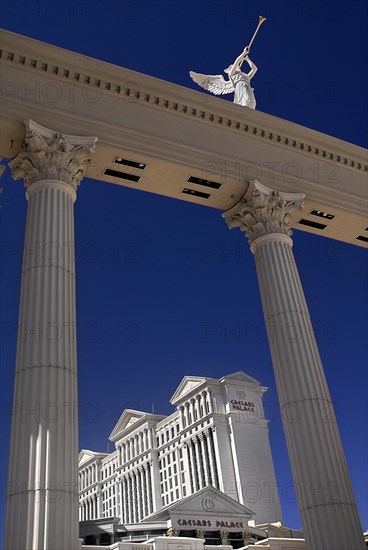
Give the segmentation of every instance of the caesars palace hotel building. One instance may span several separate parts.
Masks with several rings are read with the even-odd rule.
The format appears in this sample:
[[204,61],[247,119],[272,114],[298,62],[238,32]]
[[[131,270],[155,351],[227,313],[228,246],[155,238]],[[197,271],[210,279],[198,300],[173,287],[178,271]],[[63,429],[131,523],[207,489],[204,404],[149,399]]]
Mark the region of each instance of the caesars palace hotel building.
[[[219,379],[185,376],[171,399],[171,404],[177,409],[169,416],[165,416],[128,409],[124,410],[109,438],[115,445],[115,452],[105,453],[83,450],[79,453],[79,497],[80,523],[106,518],[118,518],[128,532],[129,527],[159,517],[162,511],[207,487],[242,505],[255,525],[278,521],[282,521],[282,517],[268,435],[268,421],[264,416],[262,400],[266,389],[258,381],[242,372],[237,372]],[[209,527],[211,522],[181,518],[176,528]],[[217,528],[240,528],[237,523],[217,522]]]

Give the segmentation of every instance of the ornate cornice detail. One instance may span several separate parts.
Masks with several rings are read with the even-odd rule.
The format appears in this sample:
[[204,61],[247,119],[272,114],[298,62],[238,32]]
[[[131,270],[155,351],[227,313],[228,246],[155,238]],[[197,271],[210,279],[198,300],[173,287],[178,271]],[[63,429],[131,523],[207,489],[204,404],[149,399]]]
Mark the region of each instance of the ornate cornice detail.
[[[178,101],[174,101],[170,98],[143,88],[140,82],[134,82],[130,79],[125,82],[101,79],[93,75],[77,71],[72,67],[29,56],[25,50],[21,53],[4,48],[0,52],[0,58],[4,63],[23,66],[40,74],[48,74],[50,77],[68,82],[70,86],[81,86],[113,95],[116,100],[124,100],[139,102],[164,110],[174,111],[186,117],[200,119],[212,124],[224,126],[236,131],[256,135],[259,139],[278,143],[285,148],[302,151],[309,156],[340,165],[340,166],[368,173],[368,164],[310,143],[306,141],[298,139],[291,135],[283,135],[257,125],[244,123],[244,120],[238,120],[221,115],[206,108],[201,108]],[[206,98],[211,97],[203,93]]]
[[26,137],[21,151],[9,164],[14,180],[24,178],[25,187],[28,187],[34,183],[43,180],[56,180],[66,183],[76,190],[85,173],[94,151],[97,137],[76,136],[58,133],[44,127],[31,120],[25,121],[26,129]]
[[252,180],[244,197],[233,207],[224,213],[223,215],[230,229],[238,227],[245,232],[251,245],[257,239],[265,235],[274,234],[282,234],[290,237],[292,233],[290,222],[294,212],[303,208],[304,198],[304,194],[288,193],[281,192],[268,188],[256,180]]

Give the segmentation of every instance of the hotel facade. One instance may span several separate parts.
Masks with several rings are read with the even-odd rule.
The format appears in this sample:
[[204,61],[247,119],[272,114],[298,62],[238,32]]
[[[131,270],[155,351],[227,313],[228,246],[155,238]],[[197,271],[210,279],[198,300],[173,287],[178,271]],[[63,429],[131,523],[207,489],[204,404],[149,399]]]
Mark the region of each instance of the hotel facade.
[[[82,449],[79,455],[79,522],[117,518],[127,531],[134,530],[134,525],[152,520],[177,503],[193,495],[213,491],[243,506],[244,520],[218,518],[213,524],[202,516],[177,518],[175,525],[172,521],[168,525],[178,531],[188,532],[199,528],[205,531],[212,527],[234,531],[244,531],[250,519],[254,525],[283,520],[269,442],[268,421],[264,415],[263,396],[267,389],[256,380],[240,371],[219,379],[185,376],[170,401],[176,411],[167,416],[125,409],[109,437],[116,449],[110,454]],[[213,498],[204,496],[201,502],[207,501],[208,513],[213,505]]]

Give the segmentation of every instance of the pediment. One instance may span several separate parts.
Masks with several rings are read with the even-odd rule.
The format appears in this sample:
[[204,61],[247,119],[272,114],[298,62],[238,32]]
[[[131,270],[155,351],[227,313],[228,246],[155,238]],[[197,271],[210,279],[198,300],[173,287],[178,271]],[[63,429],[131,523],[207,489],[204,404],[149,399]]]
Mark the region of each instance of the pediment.
[[170,516],[179,515],[189,516],[193,514],[197,515],[201,515],[221,517],[246,517],[251,518],[254,514],[254,512],[212,486],[207,486],[201,490],[183,500],[182,500],[170,507]]
[[146,413],[139,411],[129,409],[125,409],[122,414],[114,428],[109,437],[110,440],[114,441],[118,435],[127,428],[131,427],[133,425],[146,416]]
[[92,459],[101,458],[105,457],[109,453],[96,452],[88,450],[83,449],[79,452],[78,459],[78,466],[80,467]]
[[116,442],[125,430],[130,430],[135,424],[139,425],[149,420],[156,422],[158,422],[165,418],[166,416],[129,409],[125,409],[122,414],[115,426],[109,437],[110,440]]
[[203,377],[188,376],[184,377],[170,401],[171,404],[175,404],[178,401],[184,397],[196,388],[207,382],[207,379]]
[[247,374],[242,371],[237,371],[237,372],[227,375],[222,378],[221,377],[221,382],[230,382],[237,383],[241,382],[254,385],[260,385],[260,382],[254,378]]
[[256,514],[252,510],[241,504],[212,486],[208,486],[194,494],[189,496],[146,517],[144,521],[149,523],[159,521],[167,521],[171,520],[172,525],[179,526],[181,518],[210,522],[212,526],[216,526],[217,522],[226,521],[230,522],[235,521],[247,522]]

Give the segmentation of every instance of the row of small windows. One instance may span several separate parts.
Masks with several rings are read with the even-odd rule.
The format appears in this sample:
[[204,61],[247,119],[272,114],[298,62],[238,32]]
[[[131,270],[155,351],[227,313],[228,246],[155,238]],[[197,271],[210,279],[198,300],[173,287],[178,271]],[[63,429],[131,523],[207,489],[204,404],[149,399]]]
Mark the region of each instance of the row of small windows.
[[[159,468],[161,469],[167,467],[172,463],[174,463],[178,462],[175,451],[170,453],[165,454],[167,455],[163,455],[159,461]],[[180,460],[184,459],[183,458],[182,448],[178,448],[178,455]]]
[[148,429],[144,429],[144,430],[135,435],[120,445],[119,445],[118,449],[120,460],[120,464],[123,464],[131,460],[135,457],[144,452],[148,451],[151,445],[151,435]]
[[114,462],[111,462],[106,465],[102,466],[102,470],[101,475],[102,475],[102,479],[105,479],[109,477],[115,473],[115,470],[117,465],[116,461],[112,461]]
[[178,434],[180,430],[179,423],[176,423],[175,425],[168,428],[163,432],[160,434],[156,435],[156,440],[157,446],[163,445],[176,437]]
[[[174,500],[178,500],[180,497],[179,493],[179,489],[176,489],[175,492],[172,490],[169,494],[165,495],[162,495],[161,500],[163,506],[165,506],[171,504]],[[186,490],[184,486],[183,488],[183,497],[187,496],[186,495]],[[175,498],[174,495],[174,493],[175,494]]]
[[78,474],[79,482],[79,489],[82,490],[94,483],[97,482],[98,478],[97,464],[92,464],[87,468],[83,470]]
[[174,464],[173,467],[174,468],[168,467],[168,469],[164,469],[160,471],[160,480],[162,481],[169,478],[173,475],[177,474],[177,464]]

